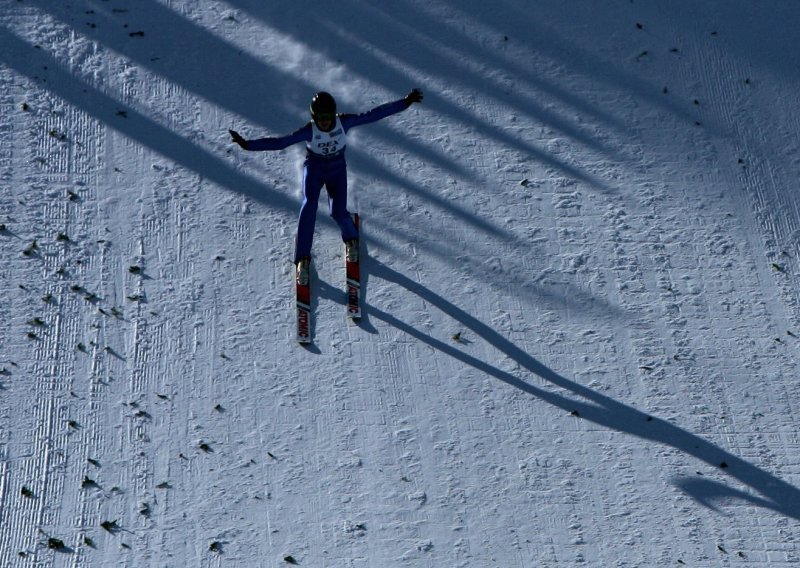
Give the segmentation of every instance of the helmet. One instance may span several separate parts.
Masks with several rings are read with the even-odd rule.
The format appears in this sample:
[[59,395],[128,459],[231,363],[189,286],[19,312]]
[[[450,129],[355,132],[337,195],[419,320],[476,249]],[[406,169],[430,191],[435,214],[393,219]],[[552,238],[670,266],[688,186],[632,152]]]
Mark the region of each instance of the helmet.
[[312,99],[310,107],[310,111],[312,118],[316,118],[319,114],[325,114],[336,115],[336,103],[332,95],[326,92],[318,92]]

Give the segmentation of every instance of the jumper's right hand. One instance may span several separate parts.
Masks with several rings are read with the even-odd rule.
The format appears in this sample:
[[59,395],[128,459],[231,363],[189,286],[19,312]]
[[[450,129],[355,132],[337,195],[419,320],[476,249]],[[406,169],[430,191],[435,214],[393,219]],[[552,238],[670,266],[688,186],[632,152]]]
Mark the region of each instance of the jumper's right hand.
[[414,103],[421,103],[423,99],[423,94],[421,90],[415,87],[404,99],[407,106],[409,106]]
[[237,132],[233,130],[228,130],[232,138],[232,142],[237,143],[241,148],[247,149],[247,141]]

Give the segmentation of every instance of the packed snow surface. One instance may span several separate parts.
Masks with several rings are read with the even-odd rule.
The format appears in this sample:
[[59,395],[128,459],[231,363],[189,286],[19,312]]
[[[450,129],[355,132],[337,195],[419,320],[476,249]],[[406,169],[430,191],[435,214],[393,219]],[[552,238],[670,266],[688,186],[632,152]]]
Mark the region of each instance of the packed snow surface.
[[[800,291],[800,25],[800,2],[735,0],[438,0],[266,2],[262,0],[0,0],[0,318],[0,567],[305,567],[792,566],[800,561]],[[304,148],[249,154],[230,142],[229,128],[249,138],[288,134],[308,121],[308,102],[319,89],[333,92],[342,112],[359,112],[402,97],[414,86],[425,91],[424,103],[350,134],[350,206],[362,219],[364,318],[357,326],[346,320],[343,245],[322,199],[314,250],[313,347],[296,345],[292,257]]]

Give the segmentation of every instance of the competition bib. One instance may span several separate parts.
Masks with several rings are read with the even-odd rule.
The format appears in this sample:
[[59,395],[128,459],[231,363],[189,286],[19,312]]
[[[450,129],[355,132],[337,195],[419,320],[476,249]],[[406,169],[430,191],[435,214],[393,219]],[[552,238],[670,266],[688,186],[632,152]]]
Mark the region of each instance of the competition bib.
[[330,132],[324,132],[319,129],[315,122],[312,121],[312,138],[311,142],[307,142],[307,147],[310,152],[322,156],[327,156],[338,153],[344,149],[347,141],[345,132],[338,116],[337,115],[335,125]]

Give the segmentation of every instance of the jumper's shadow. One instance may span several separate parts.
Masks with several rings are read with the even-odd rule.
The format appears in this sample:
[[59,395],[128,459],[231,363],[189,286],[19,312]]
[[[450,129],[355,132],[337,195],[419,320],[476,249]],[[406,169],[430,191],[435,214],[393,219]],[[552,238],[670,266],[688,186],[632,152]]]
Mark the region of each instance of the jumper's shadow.
[[366,313],[473,368],[532,395],[558,408],[609,429],[633,435],[646,441],[655,442],[672,447],[721,471],[758,493],[760,498],[719,482],[696,478],[675,480],[676,485],[705,506],[716,508],[713,503],[739,499],[800,521],[800,490],[794,486],[704,439],[669,422],[647,414],[566,378],[544,365],[493,329],[429,289],[375,260],[370,263],[370,276],[399,285],[457,321],[474,335],[484,340],[528,371],[564,390],[563,394],[542,389],[465,352],[458,346],[431,336],[388,313],[368,304],[364,308]]

